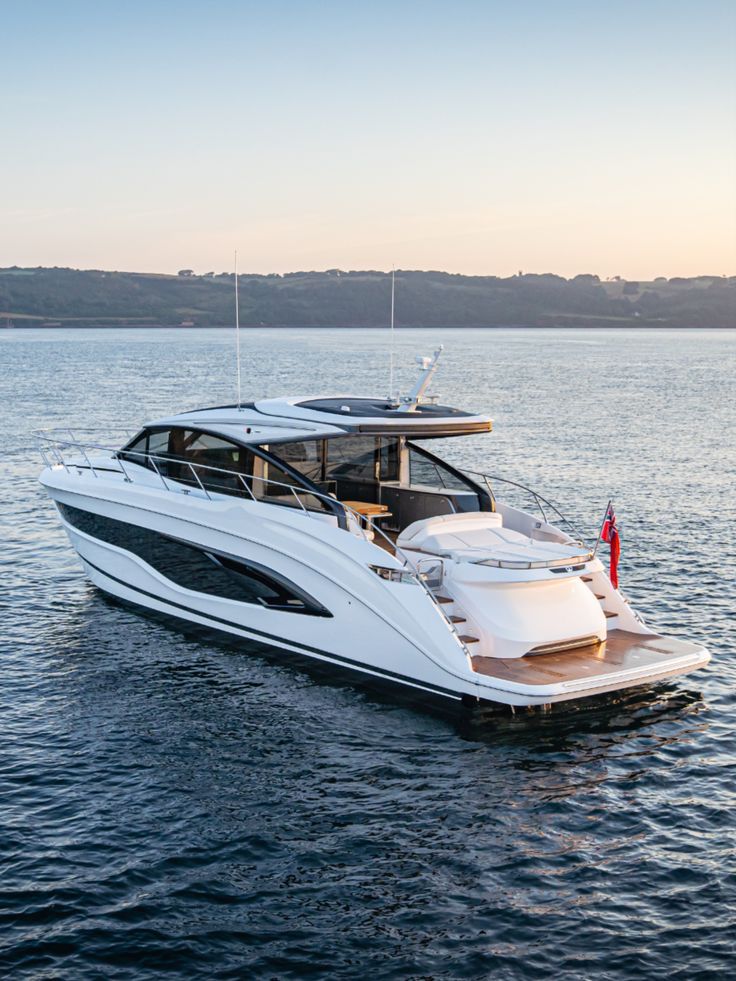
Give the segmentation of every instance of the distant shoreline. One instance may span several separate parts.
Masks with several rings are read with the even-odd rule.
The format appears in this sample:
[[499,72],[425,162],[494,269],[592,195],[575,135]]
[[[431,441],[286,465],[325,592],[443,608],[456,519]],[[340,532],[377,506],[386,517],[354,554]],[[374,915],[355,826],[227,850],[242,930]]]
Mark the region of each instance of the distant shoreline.
[[[595,274],[581,274],[570,279],[551,274],[524,274],[504,278],[456,275],[439,271],[397,270],[395,278],[396,326],[401,329],[451,329],[570,328],[590,330],[601,328],[736,328],[736,277],[707,276],[631,282],[616,278],[602,282]],[[0,270],[0,324],[53,329],[64,327],[175,329],[226,327],[235,323],[234,275],[196,274],[188,268],[170,276],[85,270],[13,267]],[[388,329],[391,306],[391,276],[378,271],[334,271],[302,272],[279,275],[239,274],[239,318],[244,329]]]

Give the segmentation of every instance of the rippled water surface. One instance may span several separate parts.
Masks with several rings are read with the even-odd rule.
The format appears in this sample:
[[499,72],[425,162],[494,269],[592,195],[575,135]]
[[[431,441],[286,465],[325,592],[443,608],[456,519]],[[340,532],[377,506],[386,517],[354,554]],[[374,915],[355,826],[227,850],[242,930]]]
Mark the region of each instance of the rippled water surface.
[[[592,536],[609,495],[614,497],[623,531],[622,586],[653,627],[706,642],[715,657],[708,670],[650,691],[513,719],[506,711],[441,712],[290,666],[288,659],[185,634],[109,602],[86,581],[35,479],[41,466],[28,433],[40,426],[131,426],[164,413],[233,399],[233,337],[228,331],[16,331],[0,331],[3,438],[0,735],[0,974],[16,978],[262,977],[267,978],[707,978],[733,973],[736,935],[735,657],[734,334],[728,332],[402,331],[395,342],[403,388],[412,382],[412,358],[442,340],[448,345],[435,388],[445,401],[493,414],[495,434],[445,442],[446,457],[540,487]],[[244,396],[387,389],[386,331],[244,331]]]

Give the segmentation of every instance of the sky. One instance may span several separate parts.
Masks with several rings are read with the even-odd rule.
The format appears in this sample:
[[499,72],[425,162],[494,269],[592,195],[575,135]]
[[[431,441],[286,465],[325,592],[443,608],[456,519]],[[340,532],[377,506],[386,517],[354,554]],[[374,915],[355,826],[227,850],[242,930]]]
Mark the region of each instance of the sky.
[[440,269],[458,273],[508,275],[518,272],[591,273],[635,279],[705,274],[736,275],[736,6],[735,0],[514,0],[425,0],[421,2],[268,0],[25,1],[0,0],[3,79],[0,96],[0,267],[49,265],[158,272],[231,270],[235,248],[243,272],[280,272],[315,269]]

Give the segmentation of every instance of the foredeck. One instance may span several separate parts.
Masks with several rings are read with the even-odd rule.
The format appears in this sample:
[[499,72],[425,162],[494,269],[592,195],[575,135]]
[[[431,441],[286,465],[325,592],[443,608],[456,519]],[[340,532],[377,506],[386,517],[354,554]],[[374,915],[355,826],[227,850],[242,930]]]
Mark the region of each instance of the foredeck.
[[668,672],[668,661],[674,669],[678,659],[696,655],[703,650],[699,645],[669,637],[616,630],[609,632],[607,640],[601,643],[573,649],[564,652],[524,656],[520,658],[506,659],[478,656],[471,658],[474,672],[491,677],[520,684],[541,686],[581,681],[597,677],[649,668],[652,675]]

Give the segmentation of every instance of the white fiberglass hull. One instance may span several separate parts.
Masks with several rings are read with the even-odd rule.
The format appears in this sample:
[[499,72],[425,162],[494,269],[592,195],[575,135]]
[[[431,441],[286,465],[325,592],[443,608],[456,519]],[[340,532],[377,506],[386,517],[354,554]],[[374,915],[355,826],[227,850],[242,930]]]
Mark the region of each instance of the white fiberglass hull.
[[593,678],[584,671],[579,678],[541,679],[480,670],[480,660],[470,656],[429,595],[417,583],[382,579],[370,566],[400,567],[399,563],[376,545],[336,527],[328,518],[259,502],[228,499],[208,500],[194,491],[178,494],[154,485],[124,482],[119,472],[101,473],[57,467],[45,470],[41,479],[55,503],[135,528],[144,528],[169,539],[254,563],[298,587],[329,612],[328,616],[308,616],[203,593],[170,580],[130,550],[99,539],[62,517],[66,531],[91,580],[107,593],[155,612],[252,640],[409,688],[457,700],[466,698],[518,706],[547,704],[643,684],[690,671],[707,662],[708,652],[697,646],[654,664],[600,672]]

